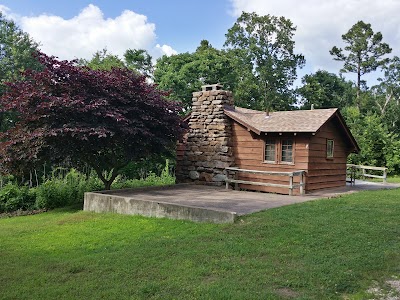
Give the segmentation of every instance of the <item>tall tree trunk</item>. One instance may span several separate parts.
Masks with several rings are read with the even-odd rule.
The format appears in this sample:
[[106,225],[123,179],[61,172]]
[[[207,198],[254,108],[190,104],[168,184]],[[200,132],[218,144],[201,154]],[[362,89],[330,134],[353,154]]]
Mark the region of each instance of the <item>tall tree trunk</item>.
[[356,100],[356,104],[359,110],[361,109],[360,97],[361,81],[361,73],[360,66],[361,62],[360,59],[357,68],[357,91]]

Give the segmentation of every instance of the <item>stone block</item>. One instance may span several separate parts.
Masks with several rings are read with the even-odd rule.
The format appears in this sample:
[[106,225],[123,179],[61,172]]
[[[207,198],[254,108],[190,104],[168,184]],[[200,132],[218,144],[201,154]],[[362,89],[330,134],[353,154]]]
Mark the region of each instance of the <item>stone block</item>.
[[221,152],[226,153],[228,152],[229,148],[230,147],[224,146],[221,147]]
[[211,173],[203,172],[200,174],[200,178],[199,179],[203,181],[210,182],[213,180],[213,175]]
[[203,163],[203,166],[206,168],[214,168],[215,166],[215,162],[213,161],[207,161]]
[[230,163],[229,162],[217,161],[215,165],[215,167],[220,169],[224,169],[230,166]]
[[212,180],[214,182],[224,182],[226,178],[226,175],[222,174],[218,174],[214,176],[213,175]]
[[200,174],[196,171],[190,171],[189,174],[190,179],[195,180],[199,179],[200,178]]

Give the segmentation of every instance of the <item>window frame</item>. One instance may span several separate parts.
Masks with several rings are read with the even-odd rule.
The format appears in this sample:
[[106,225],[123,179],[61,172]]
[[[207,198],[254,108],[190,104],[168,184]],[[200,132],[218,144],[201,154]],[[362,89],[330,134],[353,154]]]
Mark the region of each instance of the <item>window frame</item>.
[[[263,161],[267,163],[277,163],[277,140],[275,138],[271,139],[269,139],[267,138],[264,142],[264,152],[263,150],[264,156]],[[273,153],[274,160],[267,160],[266,157],[267,147],[267,143],[268,141],[272,141],[274,146]]]
[[[263,142],[263,155],[262,159],[263,163],[270,164],[294,165],[295,163],[295,138],[289,137],[273,137],[271,138],[265,138]],[[284,161],[282,160],[283,156],[283,141],[291,141],[291,161]],[[267,142],[270,141],[274,141],[275,145],[275,151],[274,155],[275,159],[273,161],[269,160],[266,160],[266,152]]]
[[[294,164],[294,143],[293,139],[289,138],[282,138],[280,141],[280,163],[285,164]],[[285,150],[285,152],[289,152],[286,148],[284,151],[284,141],[290,141],[290,145],[291,149],[290,148],[291,156],[291,161],[283,160],[284,155],[283,154]]]
[[329,159],[333,159],[334,157],[334,150],[335,146],[334,143],[334,139],[327,139],[326,142],[326,158]]

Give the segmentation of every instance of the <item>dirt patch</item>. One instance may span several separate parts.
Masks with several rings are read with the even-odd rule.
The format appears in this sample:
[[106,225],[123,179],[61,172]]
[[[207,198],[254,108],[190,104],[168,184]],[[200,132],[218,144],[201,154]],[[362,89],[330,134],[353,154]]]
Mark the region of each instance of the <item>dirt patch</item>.
[[387,280],[384,285],[385,286],[375,286],[369,289],[367,292],[372,295],[371,299],[376,300],[399,300],[400,298],[400,279],[396,278],[395,279]]
[[296,298],[300,295],[298,293],[294,291],[289,288],[281,288],[276,290],[276,294],[277,294],[282,297],[290,299],[292,298]]
[[46,209],[39,209],[37,210],[27,210],[29,211],[22,210],[18,210],[13,212],[5,213],[0,213],[0,218],[7,218],[21,216],[33,215],[49,211]]

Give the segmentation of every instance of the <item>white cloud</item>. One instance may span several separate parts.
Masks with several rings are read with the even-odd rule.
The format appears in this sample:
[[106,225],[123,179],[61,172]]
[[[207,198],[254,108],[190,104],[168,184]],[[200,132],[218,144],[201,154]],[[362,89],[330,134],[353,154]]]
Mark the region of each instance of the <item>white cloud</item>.
[[170,46],[165,44],[161,46],[158,43],[156,46],[156,50],[162,55],[166,54],[168,56],[175,55],[179,53]]
[[[36,41],[40,43],[42,51],[49,55],[55,55],[62,59],[84,58],[89,59],[95,52],[106,48],[108,52],[122,57],[124,52],[128,49],[145,49],[159,56],[175,52],[170,46],[164,45],[160,48],[156,43],[155,24],[149,23],[146,16],[138,14],[130,10],[125,10],[120,15],[115,18],[105,18],[100,8],[92,4],[85,8],[76,16],[70,19],[65,19],[59,16],[44,14],[37,16],[18,16],[17,21],[23,30],[28,33]],[[5,10],[8,16],[10,11],[5,7],[0,8]]]
[[15,14],[11,12],[11,11],[8,7],[1,4],[0,5],[0,12],[5,16],[6,16],[7,19],[15,21],[17,18],[18,20],[18,15]]
[[286,0],[231,0],[233,7],[233,13],[236,17],[240,15],[242,11],[251,12],[255,12],[259,14],[267,14],[289,18],[297,28],[295,38],[297,51],[305,55],[307,62],[307,66],[311,71],[315,71],[319,68],[325,69],[332,72],[337,72],[343,64],[334,61],[328,51],[335,45],[340,47],[344,46],[341,39],[341,35],[345,33],[358,21],[362,20],[367,23],[371,23],[372,29],[376,32],[380,31],[383,35],[383,41],[388,43],[393,49],[392,54],[400,56],[400,28],[398,18],[398,13],[400,10],[400,1],[396,0],[337,0],[333,1],[329,0],[304,0],[300,1]]

